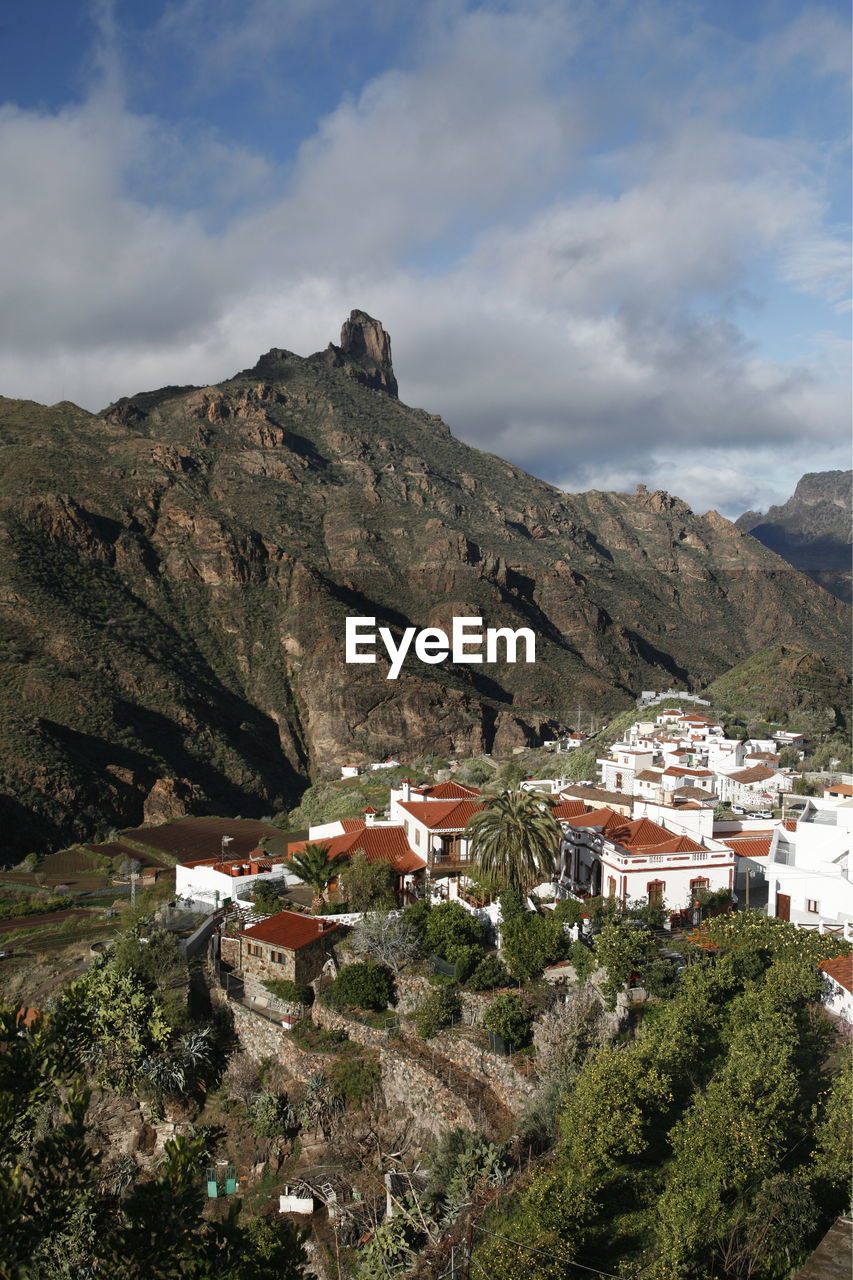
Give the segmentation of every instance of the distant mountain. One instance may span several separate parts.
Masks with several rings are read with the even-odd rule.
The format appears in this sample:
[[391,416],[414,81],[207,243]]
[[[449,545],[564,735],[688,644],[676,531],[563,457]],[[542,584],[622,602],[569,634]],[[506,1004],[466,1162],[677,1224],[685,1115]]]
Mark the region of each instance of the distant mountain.
[[[498,458],[459,443],[439,417],[399,402],[388,335],[372,317],[353,311],[337,344],[306,358],[274,348],[249,369],[216,386],[167,388],[126,398],[95,415],[73,406],[0,399],[0,848],[7,857],[123,825],[188,812],[259,816],[290,805],[322,767],[351,760],[511,750],[575,721],[579,702],[601,714],[625,708],[642,688],[704,684],[778,638],[844,663],[849,610],[713,511],[698,517],[682,501],[663,492],[565,494]],[[407,626],[448,628],[453,615],[481,616],[486,626],[530,627],[538,637],[536,665],[425,665],[410,657],[397,681],[386,680],[387,664],[345,666],[344,633],[347,615],[373,616],[397,635]]]
[[849,603],[853,597],[851,578],[851,558],[853,547],[853,470],[810,473],[803,476],[791,498],[782,506],[771,506],[766,514],[750,511],[738,518],[737,525],[837,597]]

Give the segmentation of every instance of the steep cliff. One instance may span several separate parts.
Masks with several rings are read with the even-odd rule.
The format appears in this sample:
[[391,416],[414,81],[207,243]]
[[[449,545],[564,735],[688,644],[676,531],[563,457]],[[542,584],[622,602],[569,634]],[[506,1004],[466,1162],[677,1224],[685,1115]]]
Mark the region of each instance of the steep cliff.
[[839,598],[849,603],[853,597],[851,562],[853,555],[853,471],[831,471],[805,474],[798,483],[794,495],[783,505],[770,507],[766,514],[750,511],[738,518],[737,525]]
[[[139,820],[167,796],[169,809],[259,815],[292,803],[316,766],[358,756],[497,750],[531,742],[550,725],[572,723],[577,703],[615,711],[642,687],[706,681],[779,638],[836,658],[844,651],[848,609],[714,512],[699,517],[667,493],[569,495],[455,439],[440,418],[398,401],[387,333],[364,312],[353,312],[338,345],[304,359],[277,348],[220,386],[169,388],[124,399],[95,416],[65,402],[51,407],[0,398],[0,432],[4,463],[0,485],[0,816],[7,854]],[[349,614],[374,616],[397,633],[406,625],[449,627],[453,615],[480,615],[487,626],[531,627],[538,636],[536,665],[426,666],[410,658],[396,683],[386,680],[387,664],[345,666],[344,621]]]

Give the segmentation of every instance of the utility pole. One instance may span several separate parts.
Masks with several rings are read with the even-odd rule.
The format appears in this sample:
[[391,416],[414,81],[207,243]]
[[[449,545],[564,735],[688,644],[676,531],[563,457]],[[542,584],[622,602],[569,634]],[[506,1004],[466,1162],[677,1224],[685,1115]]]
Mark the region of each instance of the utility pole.
[[470,1218],[466,1227],[464,1252],[463,1259],[463,1265],[462,1280],[469,1280],[470,1276],[470,1265],[472,1250],[473,1228],[473,1222]]
[[138,878],[138,874],[135,870],[130,873],[130,901],[131,909],[135,909],[136,893],[136,882]]

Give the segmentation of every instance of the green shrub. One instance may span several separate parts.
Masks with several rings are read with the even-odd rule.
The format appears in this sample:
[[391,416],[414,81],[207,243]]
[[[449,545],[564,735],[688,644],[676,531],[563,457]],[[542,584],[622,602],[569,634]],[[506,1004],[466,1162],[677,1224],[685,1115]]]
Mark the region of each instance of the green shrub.
[[432,910],[431,904],[425,899],[420,899],[406,907],[402,913],[402,919],[414,928],[422,944],[426,934],[427,921]]
[[326,1002],[336,1008],[351,1007],[384,1011],[393,995],[394,986],[392,974],[386,966],[364,961],[345,966],[340,971],[326,994]]
[[462,1005],[456,986],[443,986],[437,988],[428,995],[417,1012],[415,1019],[420,1036],[425,1039],[433,1038],[438,1031],[451,1025],[461,1017]]
[[525,1002],[520,996],[509,993],[501,993],[491,1001],[484,1016],[483,1024],[486,1029],[493,1032],[516,1049],[524,1047],[530,1040],[532,1017],[531,1012]]
[[264,987],[274,996],[282,1001],[305,1005],[313,1004],[314,992],[310,985],[298,983],[289,979],[271,979],[263,983]]
[[589,978],[597,966],[592,949],[580,941],[576,941],[572,946],[569,957],[580,981],[584,982]]
[[470,988],[476,991],[483,991],[510,985],[510,976],[504,965],[495,954],[487,954],[481,960],[469,978],[467,984]]

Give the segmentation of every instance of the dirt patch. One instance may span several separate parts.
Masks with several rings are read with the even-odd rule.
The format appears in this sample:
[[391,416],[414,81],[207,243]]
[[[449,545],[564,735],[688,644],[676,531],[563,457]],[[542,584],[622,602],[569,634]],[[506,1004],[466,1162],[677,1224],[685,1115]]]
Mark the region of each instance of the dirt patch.
[[91,912],[83,909],[72,909],[22,916],[17,918],[0,921],[0,934],[6,934],[17,930],[34,928],[44,925],[57,923],[71,919],[85,917],[92,918]]
[[[132,842],[163,853],[182,862],[220,855],[223,837],[230,837],[227,852],[230,857],[243,857],[254,850],[262,839],[267,838],[269,855],[279,855],[285,852],[287,842],[297,840],[301,833],[285,833],[269,824],[254,820],[215,818],[182,818],[161,826],[132,828],[121,833],[119,843]],[[141,856],[130,849],[130,856]]]

